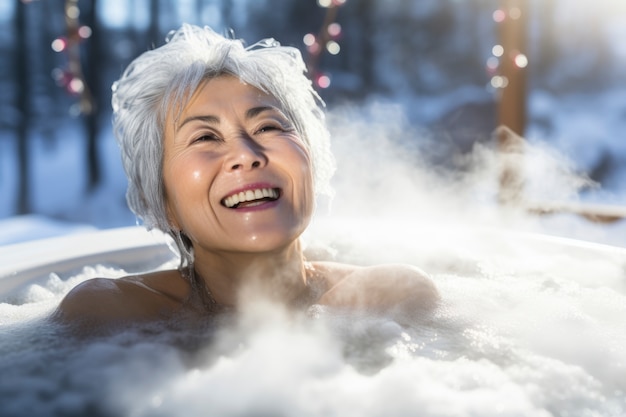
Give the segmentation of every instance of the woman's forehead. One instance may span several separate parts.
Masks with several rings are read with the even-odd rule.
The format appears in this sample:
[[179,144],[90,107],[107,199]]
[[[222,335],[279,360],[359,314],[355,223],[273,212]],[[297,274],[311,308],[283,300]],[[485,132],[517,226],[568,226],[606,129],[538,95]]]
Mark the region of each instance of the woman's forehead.
[[[172,112],[168,112],[170,116],[174,116],[173,121],[175,125],[191,113],[199,110],[207,112],[218,112],[229,107],[236,106],[240,106],[244,109],[257,107],[261,106],[274,108],[284,114],[283,104],[277,98],[257,87],[231,75],[220,75],[220,76],[209,78],[202,81],[198,85],[185,103],[174,103],[171,107]],[[169,121],[173,118],[168,117]]]
[[229,104],[254,105],[261,103],[271,105],[275,107],[280,107],[280,102],[275,97],[248,83],[232,76],[219,76],[221,77],[212,78],[201,83],[193,94],[187,107],[197,104],[217,107]]

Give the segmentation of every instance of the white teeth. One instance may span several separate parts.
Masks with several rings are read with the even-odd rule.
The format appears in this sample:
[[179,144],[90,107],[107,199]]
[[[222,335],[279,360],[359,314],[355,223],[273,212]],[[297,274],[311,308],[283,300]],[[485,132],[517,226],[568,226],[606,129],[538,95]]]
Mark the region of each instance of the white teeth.
[[272,188],[264,188],[262,189],[248,190],[225,198],[223,202],[226,207],[230,208],[234,207],[240,203],[256,200],[264,198],[269,198],[278,199],[278,191]]

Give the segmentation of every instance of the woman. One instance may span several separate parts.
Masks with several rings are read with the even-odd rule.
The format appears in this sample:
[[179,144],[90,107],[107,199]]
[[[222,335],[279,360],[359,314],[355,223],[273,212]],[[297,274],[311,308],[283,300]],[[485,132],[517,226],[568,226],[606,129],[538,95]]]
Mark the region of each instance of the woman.
[[161,47],[137,57],[113,86],[114,128],[129,181],[127,198],[131,208],[148,228],[157,228],[171,235],[180,250],[180,268],[115,279],[92,279],[74,288],[61,303],[55,316],[64,322],[104,325],[165,319],[185,314],[202,315],[237,309],[252,299],[264,298],[295,309],[316,304],[387,313],[407,313],[435,306],[438,293],[428,278],[414,267],[398,265],[363,267],[305,260],[299,238],[312,218],[316,193],[328,193],[333,164],[321,102],[304,73],[306,68],[298,51],[267,39],[246,49],[239,40],[226,39],[207,28],[184,25]]

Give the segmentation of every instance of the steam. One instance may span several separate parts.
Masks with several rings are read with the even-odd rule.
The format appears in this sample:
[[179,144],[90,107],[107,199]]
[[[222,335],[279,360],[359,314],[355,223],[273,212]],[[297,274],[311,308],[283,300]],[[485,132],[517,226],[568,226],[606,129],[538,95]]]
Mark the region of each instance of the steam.
[[[95,276],[122,276],[125,271],[97,266],[65,280],[52,276],[0,305],[0,401],[3,415],[78,415],[95,410],[101,415],[164,416],[237,416],[280,415],[317,416],[444,416],[477,415],[484,416],[621,415],[626,408],[626,250],[528,232],[577,233],[586,238],[607,230],[571,216],[538,217],[517,206],[503,208],[497,201],[501,160],[493,143],[485,141],[468,154],[451,157],[452,171],[432,164],[429,155],[439,151],[425,133],[410,125],[395,108],[375,104],[365,109],[343,108],[329,114],[339,168],[335,182],[336,195],[328,211],[321,202],[316,218],[303,240],[313,257],[365,264],[403,261],[428,271],[443,297],[439,309],[402,325],[388,318],[352,314],[315,307],[304,314],[293,314],[270,302],[251,299],[241,313],[219,326],[189,324],[182,321],[131,329],[117,335],[89,341],[74,341],[42,319],[74,284]],[[543,145],[526,143],[520,165],[524,174],[524,193],[526,200],[576,199],[580,189],[591,183],[566,160]]]
[[[567,211],[541,216],[532,212],[581,202],[582,192],[599,188],[564,155],[544,143],[524,141],[521,151],[503,157],[494,138],[488,137],[477,142],[469,153],[454,153],[452,148],[440,143],[425,129],[409,124],[400,106],[375,103],[363,108],[346,106],[330,111],[329,120],[338,167],[333,183],[336,193],[328,211],[320,210],[320,218],[369,218],[381,222],[402,220],[410,223],[492,227],[557,235],[626,246],[626,240],[620,239],[614,228],[626,228],[626,221],[608,225],[595,224]],[[504,206],[499,203],[500,179],[505,161],[512,164],[518,171],[521,184],[519,203]]]
[[[434,142],[429,133],[411,125],[403,118],[401,110],[391,106],[373,105],[365,110],[345,108],[331,114],[334,150],[337,155],[339,168],[335,184],[342,199],[354,201],[345,210],[348,214],[358,204],[358,213],[388,216],[388,212],[434,216],[440,220],[450,215],[467,217],[471,221],[483,211],[495,208],[499,180],[503,161],[494,139],[489,138],[477,143],[469,154],[451,153],[445,157],[444,164],[435,167],[428,159],[442,146]],[[519,166],[524,182],[524,191],[530,199],[573,199],[582,188],[593,183],[574,171],[573,164],[564,157],[549,149],[546,145],[525,143],[520,153],[514,154],[512,163]],[[459,210],[459,204],[469,205],[470,210]],[[373,194],[383,198],[372,198]]]

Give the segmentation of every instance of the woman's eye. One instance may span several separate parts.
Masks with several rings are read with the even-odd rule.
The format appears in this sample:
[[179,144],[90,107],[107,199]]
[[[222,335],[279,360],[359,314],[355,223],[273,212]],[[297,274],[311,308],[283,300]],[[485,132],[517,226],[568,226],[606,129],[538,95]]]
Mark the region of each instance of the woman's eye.
[[196,138],[192,141],[192,143],[201,142],[212,141],[216,141],[220,139],[216,136],[212,134],[208,134],[206,135],[202,135]]
[[274,131],[279,132],[286,133],[290,133],[295,131],[292,125],[286,122],[284,123],[276,121],[278,122],[274,122],[261,126],[255,133],[262,133]]
[[257,133],[263,133],[276,130],[281,130],[283,129],[279,127],[274,125],[267,125],[265,126],[264,126],[259,129],[258,129]]

